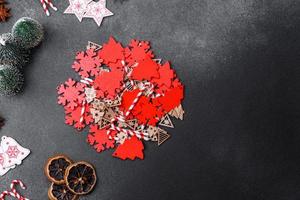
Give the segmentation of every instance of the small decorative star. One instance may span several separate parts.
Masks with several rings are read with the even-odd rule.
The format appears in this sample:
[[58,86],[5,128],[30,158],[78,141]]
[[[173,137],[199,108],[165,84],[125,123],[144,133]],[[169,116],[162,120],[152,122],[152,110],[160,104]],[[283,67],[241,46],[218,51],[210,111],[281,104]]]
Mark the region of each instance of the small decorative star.
[[100,26],[104,17],[112,16],[114,14],[111,11],[106,8],[106,0],[100,0],[97,2],[92,2],[88,5],[85,15],[84,13],[84,17],[91,18],[93,18],[97,25]]
[[70,5],[69,6],[64,12],[66,14],[75,14],[79,21],[81,22],[84,15],[86,11],[88,4],[93,0],[69,0]]

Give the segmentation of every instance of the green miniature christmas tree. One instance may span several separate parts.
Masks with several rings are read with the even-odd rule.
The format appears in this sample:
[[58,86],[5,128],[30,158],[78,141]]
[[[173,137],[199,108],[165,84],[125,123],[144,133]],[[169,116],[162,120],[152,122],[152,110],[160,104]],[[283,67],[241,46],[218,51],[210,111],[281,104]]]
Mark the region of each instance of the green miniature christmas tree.
[[22,67],[28,62],[29,58],[29,51],[20,47],[15,39],[13,38],[11,33],[5,33],[0,36],[0,63],[14,66],[21,68]]
[[22,90],[24,80],[23,75],[20,71],[21,67],[25,65],[29,58],[30,49],[37,46],[42,40],[44,36],[44,32],[41,24],[35,20],[28,18],[20,18],[14,25],[12,29],[12,33],[5,33],[0,36],[0,95],[14,95]]
[[14,38],[18,40],[20,44],[23,48],[28,49],[35,47],[43,40],[44,35],[44,31],[42,26],[39,22],[35,20],[30,18],[25,17],[20,19],[14,24],[14,25],[12,29],[12,34]]
[[0,94],[5,95],[14,95],[20,92],[22,89],[24,81],[24,78],[22,74],[18,68],[8,65],[0,65]]

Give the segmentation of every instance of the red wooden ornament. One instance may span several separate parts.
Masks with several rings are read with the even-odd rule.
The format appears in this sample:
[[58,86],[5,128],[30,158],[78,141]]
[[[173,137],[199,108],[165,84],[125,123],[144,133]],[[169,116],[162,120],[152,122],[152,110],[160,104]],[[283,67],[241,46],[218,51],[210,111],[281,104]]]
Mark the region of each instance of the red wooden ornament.
[[97,125],[92,125],[91,124],[90,129],[87,139],[88,143],[93,146],[96,150],[97,152],[101,152],[107,149],[114,148],[115,140],[111,139],[109,139],[109,137],[107,134],[107,129],[99,129],[101,128]]
[[85,99],[84,90],[84,86],[82,83],[74,81],[74,80],[70,78],[64,83],[66,84],[61,84],[58,88],[58,93],[59,95],[58,100],[58,104],[60,104],[64,106],[65,107],[73,109],[83,102]]
[[[65,115],[66,113],[65,119],[65,123],[69,125],[74,126],[77,130],[81,130],[94,121],[90,113],[89,109],[89,105],[85,104],[84,106],[82,105],[77,106],[74,110],[71,108],[66,107],[65,110]],[[85,111],[83,115],[81,115],[81,113],[83,106],[85,110]],[[83,120],[81,122],[81,116]]]
[[121,44],[116,41],[113,37],[110,37],[108,43],[104,44],[102,48],[99,52],[99,54],[100,58],[104,60],[105,64],[114,63],[115,63],[119,60],[123,60],[124,58],[124,49]]
[[96,52],[94,48],[92,48],[82,52],[78,52],[75,59],[76,59],[72,67],[82,78],[86,78],[91,76],[95,76],[98,75],[100,71],[100,67],[103,60],[99,58],[97,51]]
[[102,98],[107,97],[105,98],[111,99],[115,98],[117,93],[116,89],[121,89],[121,88],[123,84],[124,75],[124,71],[117,69],[115,69],[109,72],[104,71],[102,72],[97,76],[96,76],[93,87],[97,90],[97,97]]
[[135,136],[125,140],[124,143],[119,145],[116,150],[113,154],[113,156],[119,158],[123,160],[130,159],[130,160],[134,160],[135,158],[144,159],[144,153],[143,155],[144,146],[141,140],[140,140]]
[[[72,68],[80,75],[81,81],[76,81],[70,78],[63,84],[58,87],[58,103],[65,107],[66,123],[80,130],[89,124],[90,128],[87,138],[87,142],[98,152],[113,148],[118,144],[113,156],[123,160],[128,159],[133,160],[137,158],[144,159],[143,152],[144,148],[142,140],[153,141],[157,141],[159,146],[171,136],[166,132],[157,126],[166,125],[173,127],[171,119],[166,123],[164,117],[175,116],[180,116],[176,118],[183,119],[183,111],[181,105],[184,95],[184,87],[177,77],[169,62],[162,63],[154,59],[154,54],[148,41],[131,40],[128,46],[124,47],[111,36],[109,41],[97,50],[93,48],[77,53]],[[161,130],[157,133],[149,130]],[[92,115],[90,112],[90,106],[92,109]],[[176,109],[181,113],[175,113]]]
[[154,54],[153,53],[150,49],[150,43],[147,41],[145,41],[131,40],[130,44],[128,46],[125,50],[125,52],[126,62],[130,65],[132,65],[139,61],[143,60],[148,57],[150,58],[154,58]]
[[133,68],[133,73],[132,71],[131,77],[132,79],[142,81],[146,80],[150,81],[153,78],[159,78],[159,74],[158,71],[159,67],[157,63],[150,58],[145,58],[145,59],[139,62],[137,66],[138,67]]

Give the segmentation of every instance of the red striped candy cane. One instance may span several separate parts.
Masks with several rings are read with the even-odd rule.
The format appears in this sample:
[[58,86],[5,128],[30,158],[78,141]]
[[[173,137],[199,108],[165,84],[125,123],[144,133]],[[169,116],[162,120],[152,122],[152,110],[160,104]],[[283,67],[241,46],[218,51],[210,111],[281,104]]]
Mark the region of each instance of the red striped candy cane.
[[128,110],[125,114],[125,118],[124,116],[118,116],[112,119],[111,122],[111,127],[108,131],[107,129],[107,135],[109,135],[111,137],[110,135],[111,131],[111,130],[115,130],[115,127],[114,122],[118,120],[122,121],[123,123],[125,120],[125,119],[130,113],[138,101],[142,94],[145,89],[145,86],[144,89],[143,87],[141,91],[140,89],[140,91],[137,95],[135,99],[133,101]]
[[59,10],[53,5],[52,0],[45,0],[47,4],[49,4],[50,7],[55,11]]
[[[80,123],[82,123],[84,119],[85,108],[86,100],[84,100],[84,103],[83,101],[81,112]],[[82,80],[81,81],[81,82],[87,85],[89,85],[94,81],[92,79],[86,78]]]
[[[127,129],[122,128],[115,126],[112,122],[110,130],[111,128],[111,130],[115,130],[119,132],[122,132],[126,134],[131,136],[135,136],[139,138],[139,139],[143,139],[147,141],[149,140],[148,133],[138,131]],[[118,140],[118,138],[116,137],[113,139]]]
[[9,191],[3,191],[0,196],[0,200],[4,200],[7,195],[8,195],[12,196],[11,195]]
[[[146,140],[149,140],[148,135],[148,133],[138,132],[140,131],[133,131],[128,129],[124,129],[116,126],[113,124],[118,120],[122,122],[124,122],[126,117],[128,117],[131,112],[137,103],[143,93],[147,87],[148,86],[150,86],[150,91],[152,95],[153,85],[149,83],[145,83],[141,88],[140,92],[137,94],[136,98],[135,98],[125,114],[125,116],[118,116],[112,119],[110,125],[111,126],[109,130],[107,130],[107,135],[109,135],[109,138],[112,139],[110,135],[111,131],[111,130],[115,130],[119,132],[123,132],[128,135],[132,135],[130,136],[136,135],[138,138]],[[118,139],[116,136],[114,139]]]
[[17,198],[19,200],[29,200],[29,199],[24,197],[19,194],[15,188],[16,185],[21,185],[19,186],[23,189],[27,189],[26,188],[22,181],[20,180],[13,180],[11,184],[10,183],[10,187],[11,191],[5,191],[0,194],[0,200],[4,200],[6,196],[11,196]]
[[14,195],[14,197],[15,197],[20,200],[30,200],[20,195],[15,188],[15,185],[21,185],[19,186],[23,189],[27,189],[26,188],[22,181],[20,180],[13,180],[10,186],[11,190]]
[[43,9],[47,16],[50,16],[50,13],[48,8],[49,6],[55,11],[57,11],[57,9],[53,4],[51,0],[40,0],[40,2],[42,5]]
[[45,2],[45,0],[40,0],[40,2],[42,5],[43,9],[47,16],[51,15],[50,14],[48,10],[47,5]]

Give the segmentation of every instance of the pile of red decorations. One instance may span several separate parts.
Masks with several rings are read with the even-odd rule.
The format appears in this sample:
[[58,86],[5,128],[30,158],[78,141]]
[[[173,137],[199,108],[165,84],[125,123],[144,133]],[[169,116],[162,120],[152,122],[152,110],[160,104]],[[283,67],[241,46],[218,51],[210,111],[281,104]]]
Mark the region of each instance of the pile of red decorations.
[[175,72],[171,67],[169,62],[161,63],[161,59],[155,59],[155,56],[151,49],[149,42],[145,41],[132,40],[128,46],[124,47],[112,37],[102,46],[89,42],[88,46],[86,51],[78,52],[72,67],[81,77],[80,82],[70,78],[63,84],[58,87],[58,103],[64,107],[66,116],[66,124],[73,126],[80,131],[89,124],[89,133],[87,137],[88,143],[94,147],[97,152],[116,147],[113,156],[123,159],[127,159],[144,158],[143,152],[144,146],[142,140],[156,142],[160,145],[167,140],[170,136],[167,132],[158,126],[174,127],[170,117],[171,116],[182,120],[184,112],[181,103],[184,97],[184,87],[177,77]]

